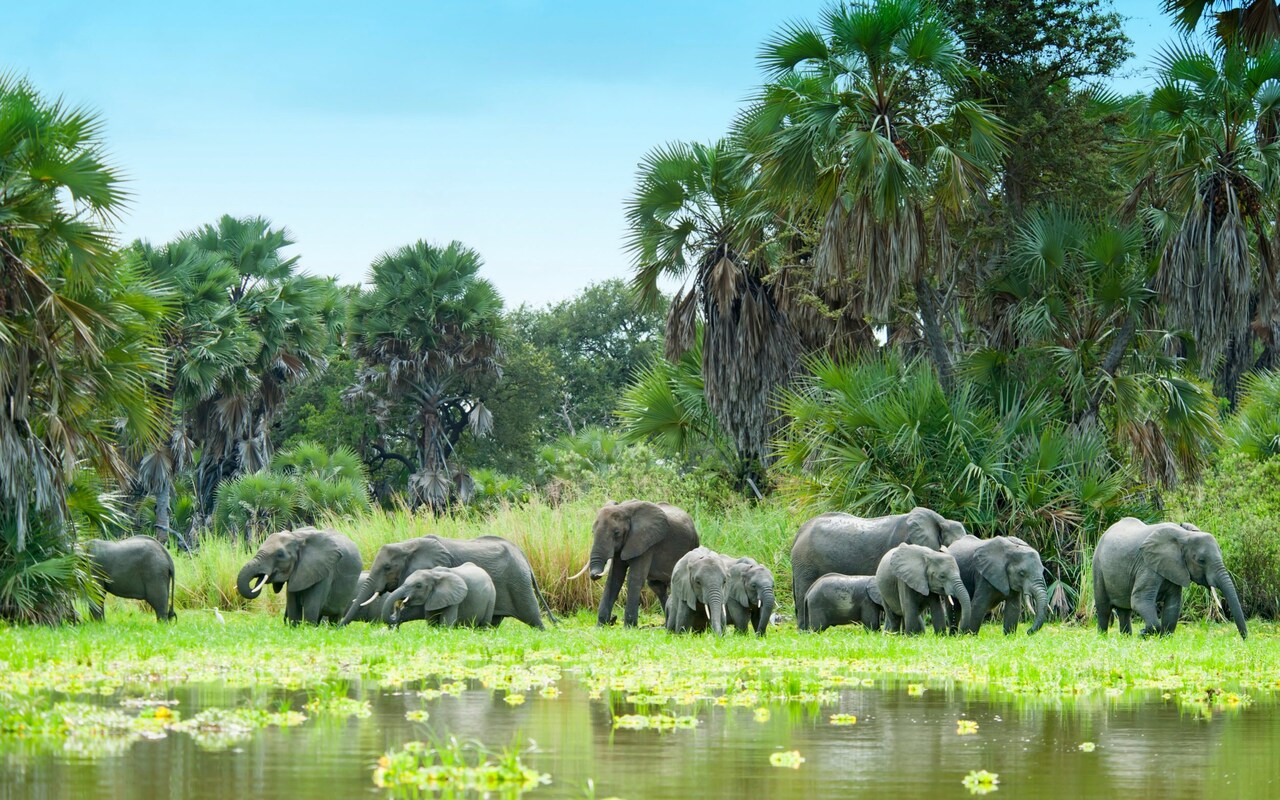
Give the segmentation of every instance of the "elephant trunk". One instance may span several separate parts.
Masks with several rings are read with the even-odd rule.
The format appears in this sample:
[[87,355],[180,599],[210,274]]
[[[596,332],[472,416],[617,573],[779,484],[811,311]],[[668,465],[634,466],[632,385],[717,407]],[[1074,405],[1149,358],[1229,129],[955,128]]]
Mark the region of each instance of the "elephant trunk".
[[1033,595],[1035,611],[1035,615],[1033,623],[1028,630],[1028,635],[1034,634],[1042,627],[1046,620],[1048,613],[1047,590],[1043,580],[1039,580],[1033,587]]
[[969,595],[962,581],[958,579],[951,584],[948,594],[959,602],[961,609],[961,617],[962,624],[969,624],[971,613],[971,603]]
[[712,629],[717,635],[723,635],[724,631],[725,608],[722,594],[718,591],[712,590],[708,592],[707,601],[708,612]]
[[614,554],[610,550],[609,537],[605,534],[597,534],[594,539],[588,562],[589,575],[592,580],[598,580],[603,576],[611,561]]
[[[243,566],[237,577],[237,588],[240,595],[248,599],[255,599],[260,595],[262,588],[267,583],[268,570],[261,566],[261,559],[256,556]],[[255,584],[253,578],[260,578]]]
[[359,583],[356,594],[343,618],[339,623],[339,627],[349,624],[355,617],[362,606],[366,605],[373,599],[375,592],[373,584],[372,573]]
[[761,593],[761,601],[760,605],[759,618],[756,631],[757,634],[763,636],[774,612],[776,605],[774,591],[771,587]]
[[401,608],[403,606],[407,592],[406,587],[400,587],[388,596],[383,605],[383,621],[394,626],[399,624]]
[[1211,585],[1224,595],[1228,603],[1232,617],[1242,638],[1247,640],[1247,622],[1239,600],[1237,591],[1231,578],[1223,565],[1218,570],[1215,574]]

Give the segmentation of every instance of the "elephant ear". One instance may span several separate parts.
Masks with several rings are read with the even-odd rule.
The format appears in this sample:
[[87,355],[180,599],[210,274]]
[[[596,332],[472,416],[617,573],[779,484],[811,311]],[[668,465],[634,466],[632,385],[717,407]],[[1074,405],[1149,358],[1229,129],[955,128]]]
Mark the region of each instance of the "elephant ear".
[[668,524],[667,516],[660,507],[655,504],[643,501],[637,501],[630,515],[630,529],[625,539],[620,556],[622,560],[629,561],[637,558],[658,545],[667,536]]
[[319,536],[311,536],[303,545],[292,573],[288,580],[288,586],[291,592],[302,591],[316,584],[331,575],[341,558],[342,553],[329,537]]
[[907,514],[905,524],[907,530],[906,543],[926,547],[937,551],[941,546],[941,534],[935,512],[922,507],[917,507]]
[[1181,544],[1186,531],[1179,526],[1171,525],[1162,525],[1157,527],[1140,546],[1140,551],[1144,564],[1165,579],[1182,587],[1187,587],[1190,582],[1190,574],[1187,568]]
[[883,608],[884,606],[884,600],[879,588],[877,582],[873,581],[868,584],[868,597],[875,603]]
[[435,611],[457,605],[465,599],[469,590],[464,579],[452,572],[448,572],[439,577],[433,590],[426,600],[424,606],[427,611]]
[[691,611],[697,611],[697,599],[694,592],[691,574],[691,564],[687,561],[683,561],[677,564],[677,568],[672,576],[671,597],[670,602],[677,602],[677,598],[684,601]]
[[1004,548],[997,548],[998,542],[992,541],[976,549],[974,556],[979,573],[1002,595],[1008,595],[1010,591],[1006,565],[1007,560],[1003,552]]
[[930,594],[930,588],[926,574],[924,558],[919,552],[901,551],[894,555],[891,562],[891,568],[894,575],[919,594],[924,595]]
[[748,586],[750,571],[742,567],[729,569],[729,583],[727,588],[729,597],[741,606],[746,607],[753,605]]

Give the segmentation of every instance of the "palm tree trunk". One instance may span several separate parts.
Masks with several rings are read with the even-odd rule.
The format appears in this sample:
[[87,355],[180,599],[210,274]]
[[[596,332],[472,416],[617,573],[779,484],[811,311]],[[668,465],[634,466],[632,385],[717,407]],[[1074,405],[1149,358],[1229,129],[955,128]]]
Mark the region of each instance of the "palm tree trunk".
[[950,357],[942,331],[937,296],[933,288],[923,276],[916,281],[915,286],[925,340],[944,392],[950,394],[954,387],[953,372]]
[[155,509],[155,528],[154,535],[163,545],[168,541],[171,529],[171,512],[172,486],[170,480],[165,480],[156,492]]

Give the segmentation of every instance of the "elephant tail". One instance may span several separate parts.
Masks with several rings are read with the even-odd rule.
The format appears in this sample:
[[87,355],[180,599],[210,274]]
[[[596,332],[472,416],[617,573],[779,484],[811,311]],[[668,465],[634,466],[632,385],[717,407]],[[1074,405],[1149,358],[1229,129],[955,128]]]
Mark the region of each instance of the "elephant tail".
[[550,621],[555,625],[559,625],[559,620],[555,617],[549,604],[542,592],[536,577],[530,569],[530,576],[534,590],[540,603],[545,608],[546,614]]
[[168,619],[172,620],[176,618],[175,607],[174,609],[176,588],[176,569],[171,560],[170,565],[168,604],[167,615]]

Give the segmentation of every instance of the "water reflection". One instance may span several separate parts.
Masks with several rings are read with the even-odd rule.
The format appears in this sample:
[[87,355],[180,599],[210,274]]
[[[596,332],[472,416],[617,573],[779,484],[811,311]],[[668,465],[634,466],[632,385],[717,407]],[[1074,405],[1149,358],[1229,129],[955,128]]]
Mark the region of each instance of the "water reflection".
[[[234,798],[254,799],[378,797],[370,772],[379,755],[410,740],[453,736],[481,741],[491,749],[532,738],[538,745],[525,762],[552,775],[553,783],[528,795],[532,798],[581,797],[588,778],[595,780],[597,795],[633,798],[742,797],[801,798],[966,796],[960,780],[972,769],[987,769],[1000,775],[999,797],[1061,797],[1280,798],[1280,708],[1266,698],[1243,710],[1203,718],[1154,693],[1046,701],[993,699],[980,692],[934,690],[910,697],[904,687],[845,689],[833,706],[772,705],[767,720],[758,722],[753,709],[709,705],[698,710],[698,728],[666,732],[615,730],[608,702],[590,700],[584,687],[566,678],[556,699],[530,693],[523,705],[508,705],[499,692],[477,689],[427,700],[414,691],[387,691],[368,684],[351,690],[371,703],[373,715],[365,719],[316,717],[299,728],[269,728],[225,751],[202,750],[190,736],[174,733],[161,740],[135,742],[121,755],[86,759],[9,740],[0,754],[0,798]],[[286,703],[300,710],[307,695],[182,687],[169,692],[185,718],[205,708]],[[798,750],[807,761],[798,769],[771,767],[769,755],[778,750]],[[854,726],[833,726],[827,721],[832,714],[856,715]],[[957,735],[957,722],[962,717],[978,724],[974,735]],[[409,721],[405,713],[422,709],[430,715],[426,722]],[[1079,749],[1085,741],[1097,745],[1091,753]],[[620,702],[617,713],[638,711]]]

